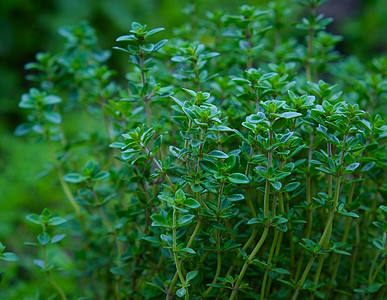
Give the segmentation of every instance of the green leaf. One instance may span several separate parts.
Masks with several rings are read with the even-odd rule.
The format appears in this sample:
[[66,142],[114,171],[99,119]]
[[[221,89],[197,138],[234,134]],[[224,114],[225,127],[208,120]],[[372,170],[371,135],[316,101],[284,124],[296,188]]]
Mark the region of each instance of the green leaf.
[[248,80],[244,78],[243,78],[238,77],[234,78],[231,80],[239,84],[248,84],[252,83]]
[[70,183],[80,183],[86,181],[89,177],[84,176],[78,173],[69,173],[63,176],[63,180]]
[[152,221],[162,224],[166,224],[167,222],[166,218],[163,215],[159,214],[153,214],[155,215],[151,215],[150,217]]
[[187,198],[184,203],[187,206],[193,209],[200,207],[200,203],[194,199],[192,198]]
[[357,214],[352,212],[348,212],[343,209],[344,210],[338,210],[338,213],[345,216],[350,217],[352,217],[359,218],[359,214],[358,216]]
[[233,129],[227,126],[220,125],[218,126],[209,128],[208,130],[215,131],[233,131]]
[[166,29],[161,27],[159,28],[155,28],[148,31],[146,35],[147,37],[150,36],[151,36],[155,34],[164,30]]
[[270,184],[278,191],[280,190],[282,186],[281,182],[277,181],[270,181]]
[[61,122],[61,118],[60,114],[54,111],[44,111],[43,114],[44,118],[48,121],[54,124],[60,124]]
[[343,250],[336,249],[332,249],[332,251],[339,254],[344,255],[350,256],[352,254],[348,252]]
[[249,182],[249,181],[248,177],[241,173],[233,173],[228,176],[228,180],[232,183],[237,184],[248,184]]
[[132,42],[130,41],[135,41],[138,39],[134,36],[136,35],[130,34],[132,35],[127,35],[121,36],[116,39],[117,42],[121,41],[125,41]]
[[108,145],[110,146],[108,147],[112,148],[116,148],[120,149],[124,147],[125,147],[125,143],[121,142],[114,142]]
[[179,297],[184,297],[184,296],[186,293],[186,289],[183,287],[181,288],[176,291],[176,295]]
[[68,221],[67,220],[63,218],[59,217],[53,217],[49,219],[49,224],[52,226],[56,226],[64,223]]
[[297,117],[302,116],[302,114],[297,112],[285,112],[281,114],[280,113],[280,117],[288,119]]
[[26,218],[29,221],[36,224],[40,225],[42,222],[40,216],[36,214],[29,214],[31,215],[27,215]]
[[229,195],[225,197],[231,202],[239,201],[244,199],[245,198],[244,195],[240,194],[232,194],[234,195]]
[[155,44],[154,47],[153,52],[155,52],[162,48],[168,41],[167,39],[164,39],[160,41]]
[[188,60],[189,59],[183,56],[174,56],[170,59],[174,62],[183,62]]
[[42,260],[37,259],[33,260],[33,263],[37,266],[42,269],[45,269],[45,264],[43,260]]
[[17,136],[22,136],[31,132],[32,130],[32,125],[25,123],[21,123],[23,124],[19,124],[14,131],[14,134]]
[[274,268],[276,269],[272,269],[272,271],[277,272],[275,273],[290,275],[290,272],[288,270],[281,268]]
[[194,215],[185,215],[178,220],[178,225],[180,226],[184,226],[190,224],[195,217]]
[[184,91],[195,98],[196,98],[197,93],[194,91],[190,89],[184,88],[181,89]]
[[367,172],[371,170],[376,164],[376,162],[371,162],[367,164],[362,168],[362,172]]
[[162,235],[161,233],[160,238],[164,241],[169,245],[172,246],[173,242],[173,238],[170,236],[163,234]]
[[300,183],[298,182],[294,182],[290,183],[285,186],[285,190],[288,192],[290,192],[296,190],[300,185]]
[[384,245],[383,241],[376,239],[375,238],[372,242],[375,247],[382,251],[384,251]]
[[96,174],[93,178],[93,181],[99,181],[107,179],[110,177],[110,173],[106,171],[100,171],[100,172]]
[[278,73],[274,72],[271,72],[263,74],[260,78],[260,81],[266,80],[274,77],[278,75]]
[[44,232],[40,234],[39,234],[37,238],[39,243],[43,246],[47,245],[50,241],[51,239],[49,234],[45,232]]
[[196,253],[193,249],[189,248],[183,248],[179,250],[185,252],[192,254],[196,254]]
[[51,242],[52,244],[57,243],[64,239],[66,236],[65,234],[58,234],[60,235],[56,235],[52,237]]
[[186,197],[184,192],[181,188],[177,190],[175,194],[176,201],[177,200],[182,200],[186,199]]
[[0,260],[9,261],[18,261],[19,259],[19,258],[16,254],[9,252],[4,252],[6,253],[0,254]]
[[208,156],[215,158],[224,159],[224,158],[228,158],[229,156],[223,152],[218,150],[214,150],[209,153],[208,152]]
[[367,289],[367,292],[370,293],[375,293],[384,285],[381,283],[375,283],[371,284]]
[[174,199],[172,197],[165,195],[159,195],[158,197],[159,199],[168,203],[172,205],[174,203]]
[[191,271],[187,273],[186,278],[186,282],[188,282],[195,278],[197,276],[198,272],[199,271]]
[[346,170],[349,171],[353,171],[359,167],[360,163],[358,162],[354,163],[353,163],[346,167]]
[[48,95],[44,97],[43,100],[44,105],[52,105],[57,104],[62,102],[61,98],[57,96],[53,95]]

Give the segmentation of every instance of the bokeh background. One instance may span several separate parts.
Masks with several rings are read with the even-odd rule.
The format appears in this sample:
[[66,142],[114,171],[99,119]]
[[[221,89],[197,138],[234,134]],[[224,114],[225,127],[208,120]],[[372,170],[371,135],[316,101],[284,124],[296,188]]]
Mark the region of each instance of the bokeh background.
[[[173,28],[182,24],[187,17],[184,9],[193,2],[186,0],[11,0],[0,0],[0,241],[7,246],[7,251],[13,251],[20,255],[19,250],[24,240],[32,240],[34,235],[26,236],[26,227],[30,226],[25,221],[25,217],[28,213],[39,212],[46,206],[52,207],[59,203],[62,196],[61,190],[52,192],[53,176],[41,176],[44,164],[49,161],[48,152],[44,143],[37,143],[36,139],[14,136],[13,131],[25,118],[24,113],[17,106],[21,95],[29,89],[29,82],[24,79],[27,73],[24,69],[25,64],[34,60],[35,54],[42,51],[54,52],[63,46],[63,40],[57,33],[59,28],[68,25],[75,25],[85,20],[97,30],[101,49],[111,49],[115,44],[115,38],[126,33],[132,20],[147,24],[151,27],[165,27],[164,37],[172,36]],[[339,45],[339,52],[348,55],[354,54],[365,61],[382,54],[387,54],[387,0],[333,0],[324,4],[320,11],[327,16],[334,16],[335,22],[327,29],[333,33],[343,35],[344,39]],[[206,10],[221,8],[231,14],[237,12],[237,8],[242,4],[259,5],[269,1],[262,0],[250,1],[222,0],[196,0],[198,7],[197,15],[204,18]],[[125,56],[113,54],[109,64],[121,74],[125,72]],[[19,280],[24,278],[29,282],[34,280],[19,266],[17,270],[10,264],[5,265],[1,262],[0,269],[8,269],[12,272],[18,272]],[[295,13],[289,21],[289,29],[302,16],[301,8],[299,13]]]

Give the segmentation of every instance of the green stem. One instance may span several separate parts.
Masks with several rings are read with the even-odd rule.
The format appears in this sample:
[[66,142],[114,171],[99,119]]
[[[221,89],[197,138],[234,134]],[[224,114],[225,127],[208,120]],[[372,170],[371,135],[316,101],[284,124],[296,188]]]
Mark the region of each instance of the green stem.
[[[233,286],[233,291],[229,300],[233,300],[237,295],[241,283],[248,266],[254,258],[261,247],[265,241],[268,233],[268,228],[266,224],[261,237],[257,244],[248,258],[245,262],[239,275],[236,283],[234,287]],[[270,217],[269,212],[269,202],[270,188],[270,184],[268,179],[266,179],[265,191],[264,198],[264,216],[267,220]],[[268,153],[268,158],[267,169],[271,168],[272,162],[272,149]],[[273,131],[269,128],[270,147],[272,145]],[[272,125],[270,122],[270,127]]]
[[[253,218],[257,218],[257,215],[251,200],[251,189],[250,182],[246,187],[246,201],[251,211]],[[251,157],[252,159],[253,153],[253,148],[251,147],[249,156],[249,160],[247,162],[245,173],[246,176],[249,177],[251,167],[250,162]]]
[[359,221],[356,221],[355,226],[355,244],[353,247],[353,249],[351,257],[351,266],[349,280],[349,287],[353,288],[354,284],[355,269],[358,251],[358,250],[360,243],[360,230]]
[[[337,258],[333,271],[331,278],[330,285],[329,284],[330,289],[332,289],[338,270],[340,263],[341,258],[341,254],[333,255],[338,257]],[[346,217],[346,222],[344,228],[344,232],[342,240],[342,243],[346,243],[348,236],[350,228],[351,221],[351,217]],[[355,182],[351,184],[351,186],[350,191],[348,196],[347,205],[351,205],[353,197],[356,184]]]
[[[187,248],[190,248],[196,236],[200,230],[201,224],[202,222],[200,218],[192,234],[190,239],[187,244]],[[176,283],[179,276],[178,277],[178,272],[176,271],[170,285],[168,289],[167,298],[167,299],[171,299],[174,287]],[[182,263],[181,261],[180,264]]]
[[[146,78],[144,69],[144,56],[145,54],[140,50],[139,58],[140,62],[141,79],[143,88],[145,87],[146,83]],[[148,125],[150,128],[151,124],[151,112],[150,108],[149,101],[151,97],[146,97],[142,100],[144,101],[147,118]]]
[[[333,204],[333,208],[330,214],[322,235],[318,243],[321,248],[328,244],[330,240],[332,231],[332,226],[337,205],[338,201],[341,182],[341,176],[338,176],[336,182],[335,192]],[[296,290],[293,296],[292,300],[297,299],[299,293],[299,289],[303,284],[309,272],[311,265],[315,261],[315,256],[312,256],[299,282],[299,286]],[[319,258],[318,268],[316,273],[315,284],[317,285],[321,270],[323,264],[324,258]]]
[[[57,283],[53,277],[50,270],[48,268],[46,271],[46,274],[52,286],[56,289],[62,300],[67,300],[67,298],[64,292],[61,288]],[[43,253],[43,257],[45,269],[48,265],[46,251],[46,247],[44,246],[42,246]]]
[[316,256],[314,255],[313,254],[307,265],[299,282],[298,281],[298,286],[295,291],[294,296],[293,294],[292,300],[296,300],[298,296],[300,291],[300,287],[302,287],[310,270],[311,266],[312,266]]
[[269,228],[265,227],[261,237],[257,244],[250,255],[246,260],[242,268],[238,277],[237,282],[236,282],[229,300],[234,300],[237,295],[239,288],[245,273],[248,267],[251,262],[255,257],[258,252],[265,241],[268,233]]
[[[274,236],[269,254],[268,260],[267,261],[267,265],[270,267],[273,257],[275,249],[276,248],[279,234],[280,233],[276,230],[274,234]],[[261,292],[260,299],[263,300],[265,296],[266,284],[269,270],[265,270],[265,272],[261,289]]]
[[[278,237],[278,242],[277,240],[274,256],[278,258],[280,252],[282,240],[283,238],[284,232],[280,231]],[[280,212],[282,215],[286,213],[285,212],[283,201],[283,196],[281,192],[279,195],[279,204]],[[272,282],[272,278],[269,278],[267,285],[266,292],[265,292],[267,296],[271,295],[269,294]]]
[[[181,266],[178,259],[177,252],[177,239],[176,235],[177,227],[177,212],[175,208],[173,208],[173,254],[176,267],[176,270],[180,280],[184,287],[186,284],[186,283],[183,275],[181,270]],[[188,293],[188,288],[186,288],[186,292],[185,297],[187,299],[189,298]]]
[[[215,229],[216,233],[216,238],[217,258],[217,267],[215,275],[213,279],[212,284],[215,284],[220,274],[222,263],[220,248],[220,231],[219,229]],[[217,219],[218,223],[220,221],[221,205],[221,196],[222,196],[225,184],[225,181],[223,181],[220,187],[218,195],[217,215]],[[207,297],[210,292],[212,291],[213,287],[209,286],[207,290],[205,292],[203,296],[203,297]]]
[[154,163],[159,171],[161,172],[163,176],[166,180],[169,185],[174,192],[176,191],[174,185],[169,177],[163,169],[159,162],[158,161],[142,143],[140,144],[142,148]]
[[373,283],[375,280],[377,276],[380,271],[384,266],[386,264],[386,260],[387,258],[385,257],[382,262],[383,263],[380,263],[378,267],[375,271],[372,277],[370,283],[369,281],[369,285],[373,284]]
[[67,183],[63,180],[63,176],[64,176],[60,167],[59,161],[57,159],[54,153],[49,134],[45,132],[45,136],[46,142],[48,146],[50,155],[55,167],[59,181],[64,192],[68,200],[73,207],[78,218],[80,218],[81,214],[80,208],[78,204],[75,200],[71,191]]

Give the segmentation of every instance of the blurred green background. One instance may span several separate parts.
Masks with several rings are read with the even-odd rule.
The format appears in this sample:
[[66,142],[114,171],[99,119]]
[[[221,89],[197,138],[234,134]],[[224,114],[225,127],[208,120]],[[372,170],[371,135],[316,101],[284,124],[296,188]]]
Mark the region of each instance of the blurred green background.
[[[193,1],[183,0],[17,0],[1,0],[0,5],[0,173],[0,241],[7,245],[7,250],[19,254],[23,241],[34,239],[26,235],[25,215],[32,212],[39,212],[46,206],[54,207],[59,205],[62,193],[53,176],[39,177],[40,173],[49,160],[46,145],[28,137],[16,137],[12,134],[16,126],[22,122],[25,116],[17,106],[21,95],[28,90],[29,84],[24,78],[27,73],[23,66],[28,62],[33,61],[36,53],[42,51],[54,52],[63,46],[63,39],[56,33],[61,26],[78,24],[81,20],[86,20],[97,29],[101,49],[111,49],[115,44],[115,38],[127,32],[131,22],[135,20],[153,27],[166,27],[165,37],[171,36],[173,27],[181,25],[187,18],[182,10]],[[344,35],[344,41],[339,44],[339,50],[344,54],[354,54],[365,60],[369,60],[375,56],[387,53],[387,0],[334,0],[325,4],[321,10],[325,15],[335,17],[336,21],[328,28],[331,32]],[[270,1],[198,0],[198,16],[204,17],[206,10],[222,8],[230,14],[235,13],[241,4],[259,5]],[[113,54],[109,65],[121,74],[125,71],[125,61],[123,56]],[[23,279],[23,264],[29,264],[28,260],[22,260],[18,270],[19,277]],[[0,266],[1,269],[17,268],[10,264]],[[289,22],[290,26],[300,17],[296,15]],[[53,186],[58,191],[53,194]]]

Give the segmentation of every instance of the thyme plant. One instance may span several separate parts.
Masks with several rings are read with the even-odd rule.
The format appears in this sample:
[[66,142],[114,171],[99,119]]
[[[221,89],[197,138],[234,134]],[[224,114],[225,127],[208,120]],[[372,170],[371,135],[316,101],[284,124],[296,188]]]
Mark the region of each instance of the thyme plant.
[[[46,143],[51,162],[45,173],[55,173],[63,195],[63,203],[55,205],[55,210],[64,209],[69,215],[64,219],[53,216],[46,208],[40,216],[34,214],[27,216],[28,221],[41,225],[42,230],[33,246],[41,247],[43,259],[33,261],[45,274],[52,287],[43,294],[64,299],[280,299],[285,297],[292,299],[384,299],[387,281],[386,172],[386,147],[387,127],[384,122],[383,102],[386,97],[386,58],[374,58],[368,68],[357,59],[344,59],[334,47],[342,38],[324,31],[331,20],[317,12],[322,0],[299,0],[297,4],[279,0],[263,8],[244,5],[233,15],[220,11],[208,12],[205,19],[193,17],[195,23],[181,28],[173,35],[161,28],[151,28],[133,21],[127,34],[118,37],[113,52],[99,50],[94,30],[85,23],[59,30],[66,41],[62,51],[56,54],[38,53],[35,62],[26,65],[34,85],[21,99],[18,107],[28,110],[27,122],[15,129],[18,135],[30,133]],[[66,237],[61,244],[73,261],[71,269],[55,272],[46,255],[46,248],[63,239],[65,234],[51,236],[51,227],[62,224]],[[124,80],[107,67],[110,55],[126,55],[129,70]],[[284,20],[296,11],[306,14],[291,31]],[[15,256],[2,252],[1,260],[15,260]],[[60,287],[55,278],[61,276],[65,284]],[[354,74],[352,68],[369,71]]]

